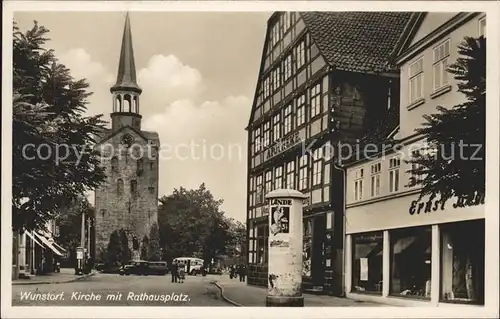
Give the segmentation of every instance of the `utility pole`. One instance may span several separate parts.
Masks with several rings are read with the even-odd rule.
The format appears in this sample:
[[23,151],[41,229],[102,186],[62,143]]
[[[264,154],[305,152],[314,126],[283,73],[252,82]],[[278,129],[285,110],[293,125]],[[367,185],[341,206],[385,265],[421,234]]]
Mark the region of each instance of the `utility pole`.
[[82,211],[81,228],[81,238],[80,245],[82,248],[85,247],[85,213],[86,212]]
[[90,260],[91,254],[91,226],[92,220],[90,216],[89,216],[87,220],[87,225],[88,229],[87,234],[87,247],[88,257]]

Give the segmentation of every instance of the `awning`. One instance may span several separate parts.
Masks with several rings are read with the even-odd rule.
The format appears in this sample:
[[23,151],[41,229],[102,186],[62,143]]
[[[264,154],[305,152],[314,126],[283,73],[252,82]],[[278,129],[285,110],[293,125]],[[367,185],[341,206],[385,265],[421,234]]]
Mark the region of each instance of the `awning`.
[[63,254],[56,249],[53,244],[54,243],[49,242],[49,240],[45,238],[45,237],[41,235],[36,232],[34,232],[35,236],[43,242],[45,246],[51,249],[55,254],[59,256],[63,256]]
[[36,243],[41,247],[45,247],[34,237],[36,236],[32,236],[34,235],[30,233],[32,232],[26,231],[25,230],[25,234],[29,237]]
[[65,249],[61,246],[55,242],[53,242],[53,244],[60,252],[65,253],[66,251],[66,249]]

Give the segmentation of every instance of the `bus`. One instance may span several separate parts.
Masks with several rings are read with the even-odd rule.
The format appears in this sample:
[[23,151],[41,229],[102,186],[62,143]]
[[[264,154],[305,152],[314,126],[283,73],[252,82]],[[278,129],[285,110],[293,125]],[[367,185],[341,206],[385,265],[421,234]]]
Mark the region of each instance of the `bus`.
[[188,272],[187,266],[188,264],[188,260],[190,265],[189,275],[194,275],[201,274],[204,266],[204,260],[199,258],[191,257],[179,257],[174,259],[174,262],[178,263],[182,262],[184,265],[185,269],[184,269],[187,274]]

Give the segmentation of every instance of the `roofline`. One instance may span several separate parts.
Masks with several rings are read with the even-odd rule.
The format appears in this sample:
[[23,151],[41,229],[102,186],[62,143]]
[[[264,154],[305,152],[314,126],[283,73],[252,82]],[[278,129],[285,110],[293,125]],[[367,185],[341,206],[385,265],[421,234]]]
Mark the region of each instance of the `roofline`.
[[415,12],[410,19],[404,29],[395,47],[391,53],[390,56],[391,59],[394,60],[400,55],[401,51],[405,48],[409,41],[413,39],[420,26],[427,14],[427,12]]
[[480,12],[461,12],[458,13],[425,36],[416,43],[408,47],[403,48],[396,58],[396,64],[400,65],[404,63],[423,50],[442,38],[443,34],[446,34],[451,32],[458,28],[480,14]]
[[256,104],[258,93],[259,87],[260,89],[261,76],[263,72],[264,68],[265,60],[265,52],[268,44],[269,36],[269,24],[271,20],[272,17],[277,15],[278,13],[279,12],[275,12],[268,21],[268,24],[266,28],[266,32],[264,42],[262,49],[259,71],[256,83],[255,88],[252,106],[249,121],[246,128],[245,129],[246,131],[250,127],[253,122],[254,116],[254,112]]
[[142,138],[147,141],[150,140],[144,136],[140,131],[128,125],[125,125],[119,129],[113,132],[112,132],[104,137],[98,142],[96,142],[96,146],[108,140],[112,137],[116,135],[120,132],[124,130],[125,128],[129,128],[130,129],[137,134]]

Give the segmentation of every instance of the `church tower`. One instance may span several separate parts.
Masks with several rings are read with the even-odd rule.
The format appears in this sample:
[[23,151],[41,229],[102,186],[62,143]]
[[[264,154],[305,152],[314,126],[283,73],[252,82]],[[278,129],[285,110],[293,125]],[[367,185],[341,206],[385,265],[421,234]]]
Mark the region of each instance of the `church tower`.
[[124,29],[116,84],[110,88],[113,99],[113,112],[111,113],[112,125],[112,131],[118,130],[122,127],[128,125],[140,131],[141,117],[139,110],[139,98],[143,90],[137,85],[135,64],[129,15],[127,12]]
[[148,256],[141,256],[143,246],[147,247],[152,226],[157,223],[158,199],[159,164],[157,153],[160,141],[157,132],[144,131],[141,127],[140,98],[142,90],[137,83],[130,19],[128,12],[125,21],[118,67],[117,82],[110,89],[112,97],[111,128],[102,133],[98,145],[103,153],[100,164],[106,169],[107,181],[95,190],[95,233],[96,249],[93,253],[95,260],[104,262],[111,234],[116,231],[127,236],[132,260],[148,258]]

